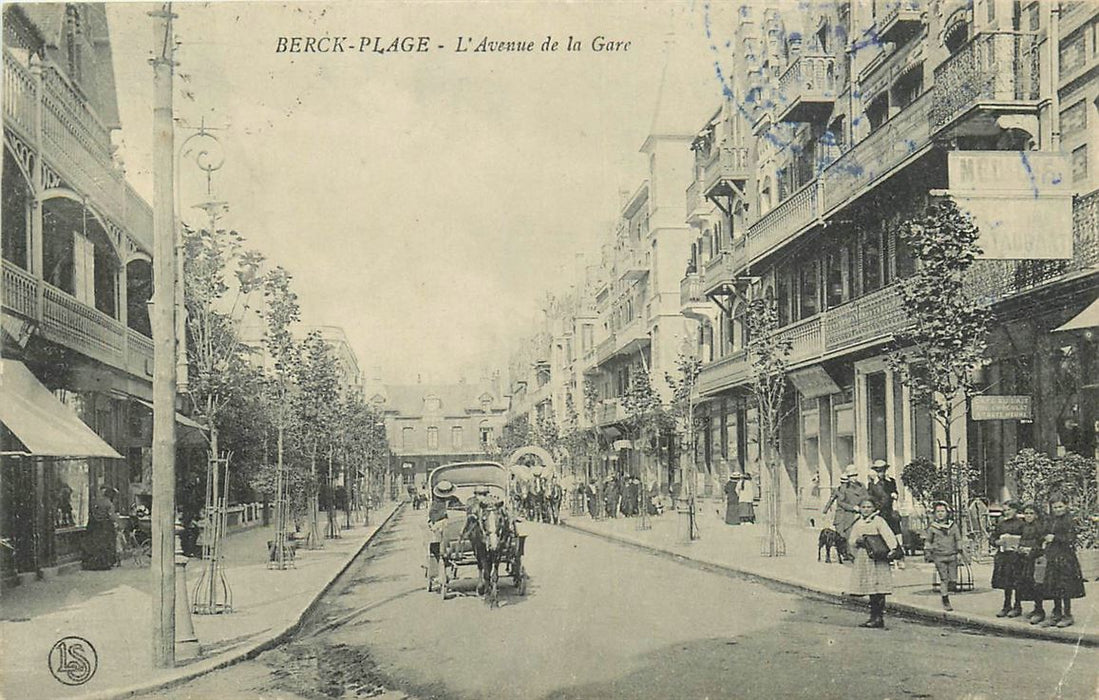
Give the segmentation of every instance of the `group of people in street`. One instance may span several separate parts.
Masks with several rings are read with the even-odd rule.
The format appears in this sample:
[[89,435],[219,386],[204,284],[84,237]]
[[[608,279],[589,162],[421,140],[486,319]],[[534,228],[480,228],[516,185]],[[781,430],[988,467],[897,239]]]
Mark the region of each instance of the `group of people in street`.
[[116,506],[119,495],[118,490],[108,485],[102,485],[90,503],[88,521],[84,536],[82,551],[82,568],[86,570],[107,570],[121,565],[122,554],[126,546],[126,538],[131,532],[140,537],[138,525],[140,519],[148,517],[150,511],[142,504],[135,502],[128,512],[120,512]]
[[611,518],[639,516],[643,507],[650,516],[656,514],[657,510],[652,494],[645,488],[640,478],[622,473],[608,475],[601,481],[593,478],[579,486],[586,501],[588,513],[593,520],[605,517]]
[[[1075,520],[1063,495],[1050,496],[1046,517],[1040,504],[1007,503],[989,538],[996,550],[991,586],[1004,592],[1003,606],[996,617],[1022,618],[1022,601],[1031,601],[1034,607],[1024,620],[1033,625],[1067,627],[1074,624],[1071,601],[1085,596],[1084,580],[1075,550]],[[824,507],[825,514],[835,504],[833,528],[847,540],[854,563],[848,594],[869,596],[870,618],[860,626],[884,629],[885,598],[893,592],[892,567],[903,568],[905,547],[900,518],[895,509],[897,482],[886,474],[889,465],[879,459],[871,466],[875,474],[866,487],[858,480],[858,471],[852,464],[846,469],[837,488]],[[932,504],[932,519],[923,534],[924,559],[935,565],[944,610],[953,610],[949,595],[959,590],[958,568],[966,562],[963,534],[948,503],[938,500]],[[1053,609],[1047,616],[1043,601],[1052,601]]]
[[[995,526],[990,539],[996,550],[991,586],[1004,591],[1003,608],[997,613],[998,617],[1018,618],[1022,616],[1022,601],[1033,601],[1033,610],[1023,619],[1033,625],[1064,628],[1074,624],[1071,601],[1085,596],[1084,580],[1075,548],[1075,520],[1063,496],[1055,494],[1049,498],[1049,515],[1042,518],[1040,505],[1013,501],[1005,504],[1002,516]],[[1043,606],[1046,600],[1052,601],[1052,611],[1048,616]]]

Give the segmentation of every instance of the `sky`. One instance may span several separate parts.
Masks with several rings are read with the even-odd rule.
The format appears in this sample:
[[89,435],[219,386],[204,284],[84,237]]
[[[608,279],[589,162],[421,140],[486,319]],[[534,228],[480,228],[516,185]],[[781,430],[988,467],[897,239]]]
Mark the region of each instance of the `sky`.
[[[365,372],[391,383],[477,379],[481,367],[502,368],[518,337],[531,331],[546,292],[564,292],[575,280],[577,252],[596,262],[600,242],[614,223],[622,190],[635,191],[647,175],[647,159],[639,149],[649,133],[666,63],[669,71],[663,97],[682,107],[686,123],[699,130],[721,101],[714,54],[705,30],[708,5],[698,2],[459,2],[175,3],[177,147],[204,118],[220,140],[211,156],[225,162],[213,175],[211,195],[194,160],[181,160],[177,195],[183,219],[194,221],[194,204],[213,198],[230,204],[221,224],[236,229],[257,249],[291,272],[305,323],[343,326]],[[121,151],[131,183],[147,198],[151,192],[153,22],[144,3],[109,3],[108,11],[122,124]],[[277,51],[281,37],[345,37],[345,53],[309,54]],[[402,36],[429,37],[427,52],[359,53],[363,37],[379,37],[383,46]],[[533,53],[476,53],[472,49],[483,39],[535,41]],[[594,52],[591,41],[598,35],[631,43],[626,51]],[[547,35],[560,42],[556,51],[540,51]],[[581,44],[580,52],[564,49],[569,35]],[[456,51],[459,36],[470,51]]]

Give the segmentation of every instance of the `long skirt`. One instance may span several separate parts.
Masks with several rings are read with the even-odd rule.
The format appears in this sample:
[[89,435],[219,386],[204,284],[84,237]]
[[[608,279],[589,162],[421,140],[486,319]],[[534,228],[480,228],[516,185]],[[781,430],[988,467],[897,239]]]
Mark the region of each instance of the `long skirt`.
[[1067,599],[1081,598],[1085,597],[1084,581],[1079,561],[1075,553],[1069,546],[1058,546],[1054,544],[1049,546],[1046,551],[1047,557],[1047,565],[1045,581],[1042,587],[1044,599]]
[[1043,586],[1034,582],[1034,573],[1036,552],[1029,555],[1022,555],[1019,564],[1016,581],[1017,599],[1037,602],[1043,600]]
[[892,576],[889,562],[880,562],[872,560],[864,549],[858,548],[855,552],[854,564],[847,593],[853,595],[892,594]]
[[1011,551],[997,552],[994,558],[994,565],[991,582],[991,587],[995,589],[1006,590],[1021,588],[1020,583],[1020,578],[1025,567],[1025,558],[1021,553]]
[[84,544],[83,568],[90,570],[106,570],[112,568],[116,562],[116,533],[114,523],[110,520],[90,520],[86,530]]
[[740,523],[739,512],[739,499],[727,499],[727,502],[724,521],[729,525],[736,525]]

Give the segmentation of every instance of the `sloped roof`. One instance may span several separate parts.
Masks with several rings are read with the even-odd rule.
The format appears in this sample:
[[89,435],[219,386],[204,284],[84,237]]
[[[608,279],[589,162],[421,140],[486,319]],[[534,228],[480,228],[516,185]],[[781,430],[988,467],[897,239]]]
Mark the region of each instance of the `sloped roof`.
[[507,405],[485,385],[475,384],[431,384],[385,385],[385,393],[387,400],[383,405],[385,411],[394,412],[403,417],[417,417],[425,414],[425,399],[436,396],[440,401],[439,415],[462,415],[469,409],[479,411],[481,407],[481,396],[487,393],[493,397],[492,409],[505,410]]

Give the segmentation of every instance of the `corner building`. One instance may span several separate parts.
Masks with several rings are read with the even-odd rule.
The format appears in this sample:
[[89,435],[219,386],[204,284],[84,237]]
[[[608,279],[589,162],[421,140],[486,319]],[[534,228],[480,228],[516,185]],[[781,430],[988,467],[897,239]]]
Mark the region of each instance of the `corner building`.
[[[896,234],[900,222],[923,211],[931,198],[948,193],[978,221],[984,255],[974,266],[966,284],[995,314],[989,352],[992,363],[979,378],[982,395],[1029,398],[1030,413],[988,415],[968,410],[952,427],[960,457],[981,469],[984,496],[995,502],[1014,487],[1004,476],[1003,463],[1023,448],[1094,455],[1096,447],[1099,358],[1094,327],[1099,289],[1099,194],[1093,168],[1098,135],[1099,4],[993,1],[807,3],[775,9],[762,3],[742,5],[734,20],[714,24],[719,46],[727,36],[735,50],[717,57],[728,96],[692,139],[696,177],[686,191],[687,219],[695,234],[690,262],[680,284],[681,311],[696,322],[698,350],[704,360],[697,407],[704,424],[695,452],[708,487],[734,468],[761,479],[757,422],[747,390],[751,365],[745,351],[744,300],[759,293],[777,302],[781,334],[790,341],[790,411],[781,431],[782,477],[762,489],[780,489],[786,522],[821,522],[820,509],[847,464],[855,463],[865,475],[872,460],[887,459],[896,472],[917,457],[937,458],[942,431],[887,366],[884,349],[906,322],[894,285],[919,263]],[[904,493],[901,511],[914,505]]]

